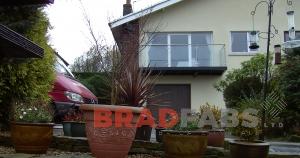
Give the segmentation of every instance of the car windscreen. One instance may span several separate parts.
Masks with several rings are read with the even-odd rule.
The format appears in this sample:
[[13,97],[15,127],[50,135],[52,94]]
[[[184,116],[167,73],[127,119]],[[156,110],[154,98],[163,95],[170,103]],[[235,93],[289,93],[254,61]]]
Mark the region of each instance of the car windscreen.
[[59,73],[63,74],[68,77],[74,78],[74,76],[71,72],[69,69],[68,71],[68,69],[65,65],[58,61],[60,60],[58,58],[57,61],[55,63],[55,69],[57,73]]

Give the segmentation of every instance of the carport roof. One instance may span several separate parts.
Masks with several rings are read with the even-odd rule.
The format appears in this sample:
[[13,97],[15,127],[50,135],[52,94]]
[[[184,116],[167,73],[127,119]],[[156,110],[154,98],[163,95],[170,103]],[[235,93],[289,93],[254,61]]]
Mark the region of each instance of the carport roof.
[[0,25],[0,58],[42,58],[44,54],[44,52],[43,48],[42,48],[23,36],[19,34],[5,26],[1,24]]
[[53,4],[54,2],[54,0],[1,0],[0,2],[0,6],[3,5],[34,5],[47,4],[51,4],[49,3]]

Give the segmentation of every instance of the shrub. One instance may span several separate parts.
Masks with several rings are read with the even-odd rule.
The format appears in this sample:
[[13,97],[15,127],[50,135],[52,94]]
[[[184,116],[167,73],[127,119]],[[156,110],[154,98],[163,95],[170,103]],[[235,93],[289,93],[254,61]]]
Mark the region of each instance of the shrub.
[[252,94],[254,93],[258,94],[261,93],[263,87],[263,83],[261,81],[258,77],[245,77],[247,78],[242,78],[235,81],[229,84],[224,90],[223,94],[225,103],[226,103],[226,107],[231,108],[238,107],[239,102],[246,97],[248,97]]
[[[259,93],[263,90],[263,86],[265,67],[265,58],[264,54],[257,54],[249,60],[241,63],[241,68],[230,71],[228,73],[225,77],[225,79],[217,83],[215,87],[217,90],[223,92],[223,94],[226,106],[230,108],[238,107],[238,102],[242,99],[246,97],[250,97],[250,93]],[[278,87],[277,79],[277,74],[274,67],[271,63],[272,61],[272,57],[270,57],[269,62],[270,67],[269,70],[269,87],[268,91]]]
[[[239,112],[238,117],[239,123],[237,127],[234,127],[230,128],[232,132],[233,135],[237,136],[241,139],[249,142],[253,141],[257,139],[260,133],[260,125],[258,124],[254,127],[247,127],[242,125],[243,121],[250,121],[248,117],[244,115],[243,115],[244,110],[250,108],[254,108],[254,109],[259,106],[263,102],[263,98],[259,95],[254,94],[250,94],[253,96],[242,99],[241,100],[239,103],[239,108],[240,114]],[[260,121],[261,116],[262,116],[259,112],[257,116],[256,116],[259,120],[256,121]],[[250,120],[253,121],[255,120]]]
[[0,64],[0,106],[2,117],[0,114],[0,121],[7,121],[9,108],[13,99],[17,98],[19,100],[37,100],[48,101],[49,99],[48,93],[51,89],[54,78],[54,56],[52,48],[48,45],[48,41],[47,32],[49,28],[49,22],[45,14],[41,9],[40,6],[27,6],[11,7],[0,7],[0,22],[5,25],[9,27],[15,31],[23,35],[37,44],[44,49],[44,58],[40,59],[29,59],[21,63],[10,63]]
[[298,49],[289,50],[288,49],[287,54],[283,63],[280,67],[279,69],[280,77],[280,86],[285,96],[286,101],[287,105],[286,110],[282,113],[281,117],[284,118],[285,122],[284,121],[286,130],[290,130],[291,129],[296,125],[300,123],[300,70],[300,48],[296,48]]
[[109,88],[105,82],[106,82],[104,78],[104,73],[96,73],[78,72],[74,72],[75,77],[92,92],[96,95],[100,103],[107,104],[110,102],[110,101],[109,96],[110,98]]
[[[220,126],[221,122],[221,110],[218,106],[209,104],[209,103],[204,104],[206,105],[201,105],[200,108],[200,113],[203,114],[203,112],[209,111],[212,112],[213,115],[215,120],[216,120],[219,126]],[[203,127],[206,129],[211,129],[214,127],[208,126]],[[198,117],[201,118],[201,115]]]

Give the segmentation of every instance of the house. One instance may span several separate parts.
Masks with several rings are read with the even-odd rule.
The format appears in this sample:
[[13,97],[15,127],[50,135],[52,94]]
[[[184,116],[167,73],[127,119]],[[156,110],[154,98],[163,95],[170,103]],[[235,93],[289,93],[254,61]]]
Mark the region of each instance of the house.
[[[136,12],[132,12],[132,7],[129,0],[124,5],[124,16],[111,22],[110,25],[113,35],[121,51],[125,53],[129,51],[140,51],[140,57],[139,62],[142,69],[149,65],[154,72],[160,72],[163,74],[157,82],[156,90],[164,94],[163,98],[171,101],[170,105],[178,110],[181,108],[186,108],[199,109],[199,106],[208,103],[223,107],[225,106],[222,94],[214,88],[214,84],[224,78],[227,71],[240,67],[241,62],[248,60],[257,53],[265,53],[267,46],[266,34],[268,26],[267,5],[257,7],[256,13],[253,20],[251,14],[259,0],[165,0],[152,6]],[[296,13],[296,19],[300,10],[300,1],[293,0],[292,5],[288,5],[286,1],[276,1],[274,6],[273,19],[271,46],[271,51],[274,51],[274,45],[282,44],[286,40],[288,40],[288,28],[287,11],[293,9]],[[250,32],[254,30],[260,32],[260,37],[258,43],[260,48],[253,50],[249,49],[250,43]],[[300,21],[296,20],[296,26],[300,26]],[[297,38],[300,39],[300,32],[297,32]]]

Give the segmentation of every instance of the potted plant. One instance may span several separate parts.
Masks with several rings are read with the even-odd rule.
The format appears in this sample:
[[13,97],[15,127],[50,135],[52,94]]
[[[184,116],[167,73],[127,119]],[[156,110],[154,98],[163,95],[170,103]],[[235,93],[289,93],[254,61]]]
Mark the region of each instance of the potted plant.
[[83,112],[80,110],[76,109],[72,109],[64,116],[63,126],[64,136],[79,137],[86,137],[85,128],[85,124],[83,116]]
[[72,122],[71,127],[71,133],[72,137],[86,137],[85,127],[85,123],[83,115],[83,112],[80,110],[76,110],[74,113],[74,122]]
[[163,133],[164,132],[162,131],[167,129],[159,126],[158,125],[155,129],[156,133],[156,141],[158,142],[162,142]]
[[[223,147],[224,145],[225,134],[225,130],[220,128],[213,128],[212,126],[205,126],[204,129],[208,131],[208,146],[217,147]],[[207,103],[204,105],[200,106],[200,109],[201,113],[208,110],[208,111],[212,112],[213,115],[216,121],[217,121],[218,127],[220,127],[221,121],[221,109],[218,107],[214,105],[209,105],[211,104]]]
[[85,123],[82,111],[77,109],[72,109],[65,115],[63,123],[63,128],[64,134],[65,136],[78,137],[86,137],[85,127]]
[[[238,115],[239,123],[240,124],[236,127],[232,128],[232,130],[238,137],[239,135],[239,139],[230,141],[229,143],[230,147],[230,151],[232,158],[242,158],[240,157],[247,158],[266,158],[268,157],[269,149],[269,143],[263,141],[257,140],[257,138],[259,134],[259,126],[253,127],[244,127],[242,124],[243,118],[244,120],[244,116],[242,113]],[[256,108],[261,102],[261,100],[256,100],[252,98],[253,99],[246,98],[248,99],[243,99],[240,104],[241,104],[241,109],[252,107],[256,105]]]
[[71,137],[71,126],[73,119],[73,117],[69,112],[64,116],[63,121],[62,123],[63,127],[64,136],[68,136]]
[[[151,71],[146,72],[140,68],[136,56],[129,53],[122,54],[122,58],[117,58],[120,56],[117,50],[110,52],[112,55],[112,67],[105,73],[107,83],[109,88],[110,99],[112,105],[81,105],[80,109],[83,110],[86,123],[86,133],[92,154],[97,157],[112,158],[122,158],[127,156],[135,137],[137,125],[141,112],[149,99],[153,96],[154,79],[150,77]],[[119,111],[128,112],[131,114],[130,127],[126,126],[118,127],[115,126],[119,120],[115,118]],[[111,121],[111,125],[104,127],[97,127],[94,125],[101,121],[94,119],[102,115],[108,111],[108,119]]]
[[72,109],[65,115],[63,125],[64,134],[65,136],[80,137],[86,137],[85,130],[85,124],[83,116],[83,112],[80,110],[76,109]]
[[173,128],[170,130],[163,130],[163,140],[165,155],[168,158],[179,158],[183,157],[194,158],[201,158],[204,153],[205,153],[207,145],[207,140],[208,132],[206,131],[200,131],[198,127],[198,125],[199,121],[197,117],[195,120],[187,121],[187,127],[180,127],[180,124],[178,124]]
[[12,142],[17,153],[40,154],[46,153],[49,146],[52,140],[53,134],[53,128],[54,124],[50,122],[52,122],[53,118],[53,114],[48,104],[42,101],[27,101],[19,102],[21,101],[16,101],[13,106],[13,114],[11,124],[10,123],[11,129],[11,136]]

